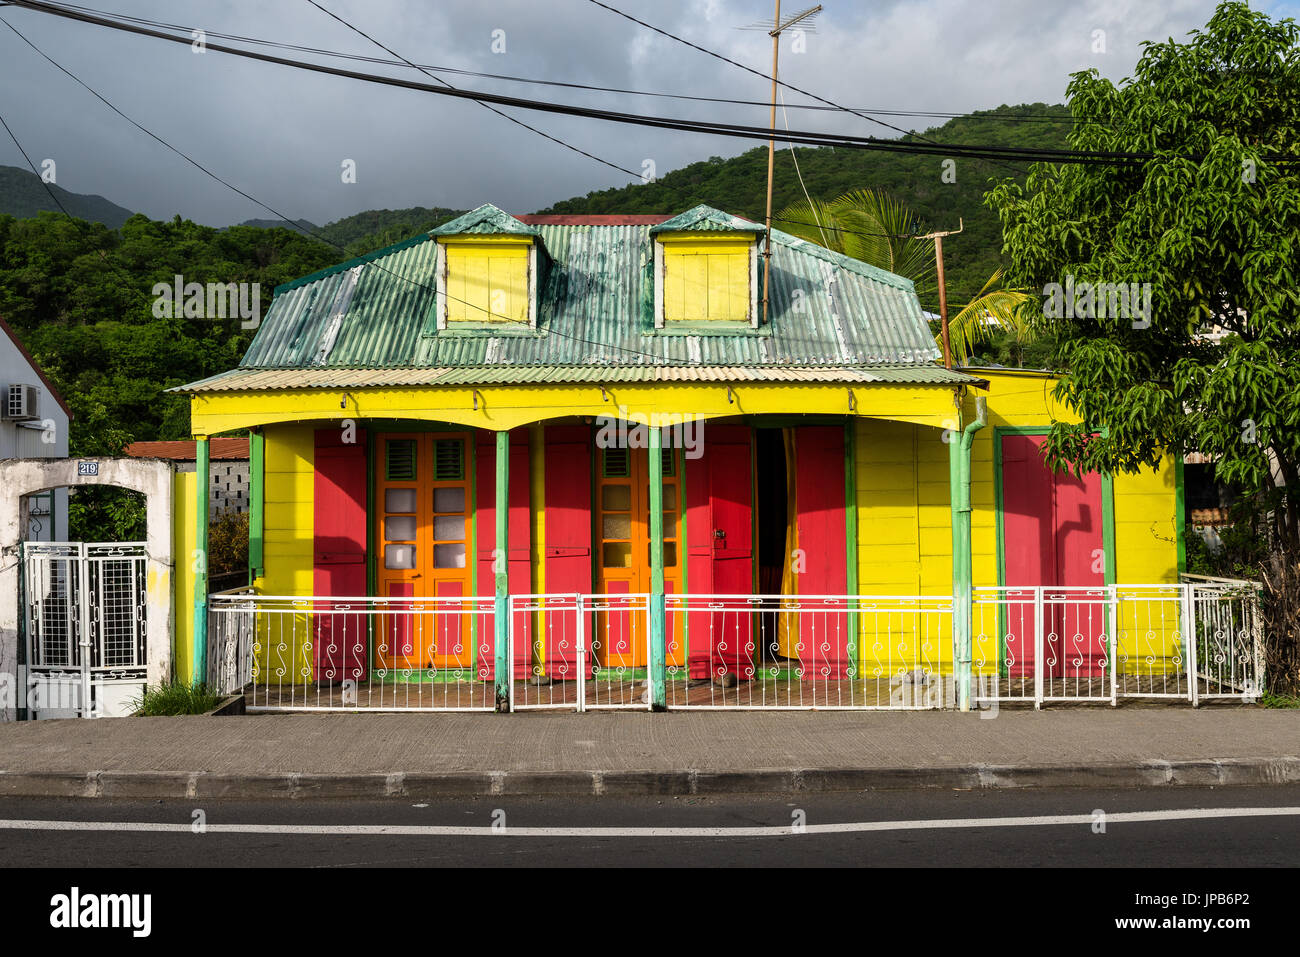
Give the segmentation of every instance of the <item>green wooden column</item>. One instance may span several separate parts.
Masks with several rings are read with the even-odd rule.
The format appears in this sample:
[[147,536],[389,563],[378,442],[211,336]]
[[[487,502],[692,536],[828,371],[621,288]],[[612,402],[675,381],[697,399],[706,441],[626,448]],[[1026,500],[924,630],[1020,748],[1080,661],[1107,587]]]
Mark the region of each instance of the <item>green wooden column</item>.
[[249,493],[249,544],[248,561],[250,586],[262,574],[264,563],[264,436],[259,430],[250,434],[249,443],[250,456]]
[[509,435],[508,431],[497,431],[496,436],[495,503],[495,546],[493,554],[493,565],[495,585],[494,617],[495,683],[496,711],[505,712],[510,710],[510,696],[509,683],[511,662],[508,605],[508,539]]
[[663,485],[662,431],[653,426],[649,431],[649,494],[651,583],[648,663],[652,710],[666,710],[666,626],[664,564]]
[[210,449],[208,436],[197,438],[195,465],[196,474],[195,567],[193,602],[194,611],[193,668],[194,684],[206,682],[206,665],[207,643],[209,567],[208,548],[209,543]]

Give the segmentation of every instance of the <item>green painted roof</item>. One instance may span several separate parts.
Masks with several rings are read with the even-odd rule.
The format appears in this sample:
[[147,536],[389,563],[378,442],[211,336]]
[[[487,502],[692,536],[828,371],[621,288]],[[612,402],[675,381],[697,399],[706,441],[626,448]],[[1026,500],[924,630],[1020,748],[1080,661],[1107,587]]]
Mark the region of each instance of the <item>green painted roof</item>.
[[477,234],[489,234],[493,235],[512,234],[532,236],[537,237],[539,233],[536,227],[528,225],[490,204],[485,204],[430,231],[429,236],[447,236]]
[[[525,225],[493,207],[482,207],[460,218],[463,228],[477,228],[531,230],[548,251],[550,263],[539,286],[538,329],[437,331],[429,320],[435,302],[435,234],[424,235],[280,287],[239,369],[377,369],[568,367],[653,367],[657,366],[847,368],[930,366],[940,357],[912,284],[908,280],[776,230],[772,232],[770,321],[760,329],[740,325],[701,330],[655,330],[653,319],[653,242],[651,225]],[[697,224],[746,222],[702,206],[684,215]],[[436,235],[454,235],[448,223]]]
[[619,383],[780,383],[868,385],[972,385],[987,388],[987,380],[936,365],[902,365],[850,369],[774,367],[647,366],[489,366],[450,368],[385,368],[235,369],[168,391],[194,393],[328,389],[557,384],[613,385]]
[[748,233],[763,232],[763,226],[703,205],[701,205],[652,227],[649,231],[650,235],[678,231],[743,232]]

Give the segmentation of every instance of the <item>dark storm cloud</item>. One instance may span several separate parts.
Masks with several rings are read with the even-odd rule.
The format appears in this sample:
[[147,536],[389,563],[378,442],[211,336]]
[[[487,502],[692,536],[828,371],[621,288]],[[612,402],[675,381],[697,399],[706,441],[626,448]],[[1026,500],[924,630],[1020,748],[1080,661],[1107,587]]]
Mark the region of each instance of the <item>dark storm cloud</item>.
[[[627,183],[630,178],[522,130],[475,104],[298,71],[113,32],[10,7],[0,15],[132,117],[232,182],[291,216],[322,223],[363,209],[414,205],[468,207],[489,201],[513,211],[530,211],[575,194]],[[1094,66],[1116,80],[1132,72],[1141,40],[1180,36],[1209,19],[1214,0],[1031,0],[856,2],[829,0],[804,53],[782,53],[782,78],[847,106],[958,112],[1026,101],[1061,102],[1069,72]],[[628,88],[763,100],[769,93],[766,81],[638,27],[584,0],[319,0],[415,63]],[[5,115],[34,159],[55,158],[60,186],[98,194],[159,219],[180,215],[214,225],[270,215],[208,178],[127,124],[0,26]],[[102,9],[218,31],[382,57],[383,52],[302,0],[199,2],[195,0],[97,0]],[[738,29],[772,15],[769,0],[613,0],[614,6],[765,72],[770,68],[770,42],[764,32]],[[734,155],[754,143],[521,112],[520,119],[636,172],[648,158],[661,173],[713,154]],[[445,74],[457,86],[627,110],[764,124],[767,109],[592,94]],[[855,116],[790,110],[791,127],[894,135]],[[16,149],[0,142],[0,163],[22,165]],[[355,160],[357,183],[342,183],[341,163]],[[1093,53],[1098,30],[1105,31],[1106,53]],[[924,129],[925,119],[899,123]],[[339,62],[353,69],[389,70]]]

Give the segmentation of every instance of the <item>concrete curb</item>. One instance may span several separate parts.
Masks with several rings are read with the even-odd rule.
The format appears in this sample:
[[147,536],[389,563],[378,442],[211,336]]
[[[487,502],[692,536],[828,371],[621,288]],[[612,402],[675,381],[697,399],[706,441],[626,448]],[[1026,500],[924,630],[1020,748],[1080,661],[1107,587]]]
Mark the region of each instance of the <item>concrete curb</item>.
[[638,796],[824,792],[865,790],[1205,786],[1256,786],[1300,783],[1300,756],[1276,758],[1238,758],[1083,765],[976,765],[922,768],[877,768],[763,769],[728,771],[695,770],[330,773],[243,773],[120,771],[102,770],[83,772],[0,771],[0,796],[141,799],[361,799],[547,795]]

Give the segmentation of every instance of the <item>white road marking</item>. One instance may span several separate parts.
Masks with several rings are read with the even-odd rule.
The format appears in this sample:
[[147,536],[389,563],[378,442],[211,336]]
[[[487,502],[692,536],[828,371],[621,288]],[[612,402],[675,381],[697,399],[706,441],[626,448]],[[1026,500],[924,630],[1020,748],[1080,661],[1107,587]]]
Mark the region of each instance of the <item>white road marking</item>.
[[[678,827],[518,827],[495,828],[488,826],[239,824],[208,823],[205,829],[208,834],[270,834],[283,835],[473,837],[591,838],[747,838],[789,837],[797,833],[815,835],[898,831],[1047,826],[1092,825],[1098,817],[1091,814],[855,822],[828,824],[807,824],[798,833],[790,826]],[[1236,808],[1180,809],[1105,813],[1105,824],[1263,817],[1300,816],[1300,807],[1244,807]],[[0,830],[143,832],[180,833],[193,830],[191,823],[177,823],[0,819]]]

